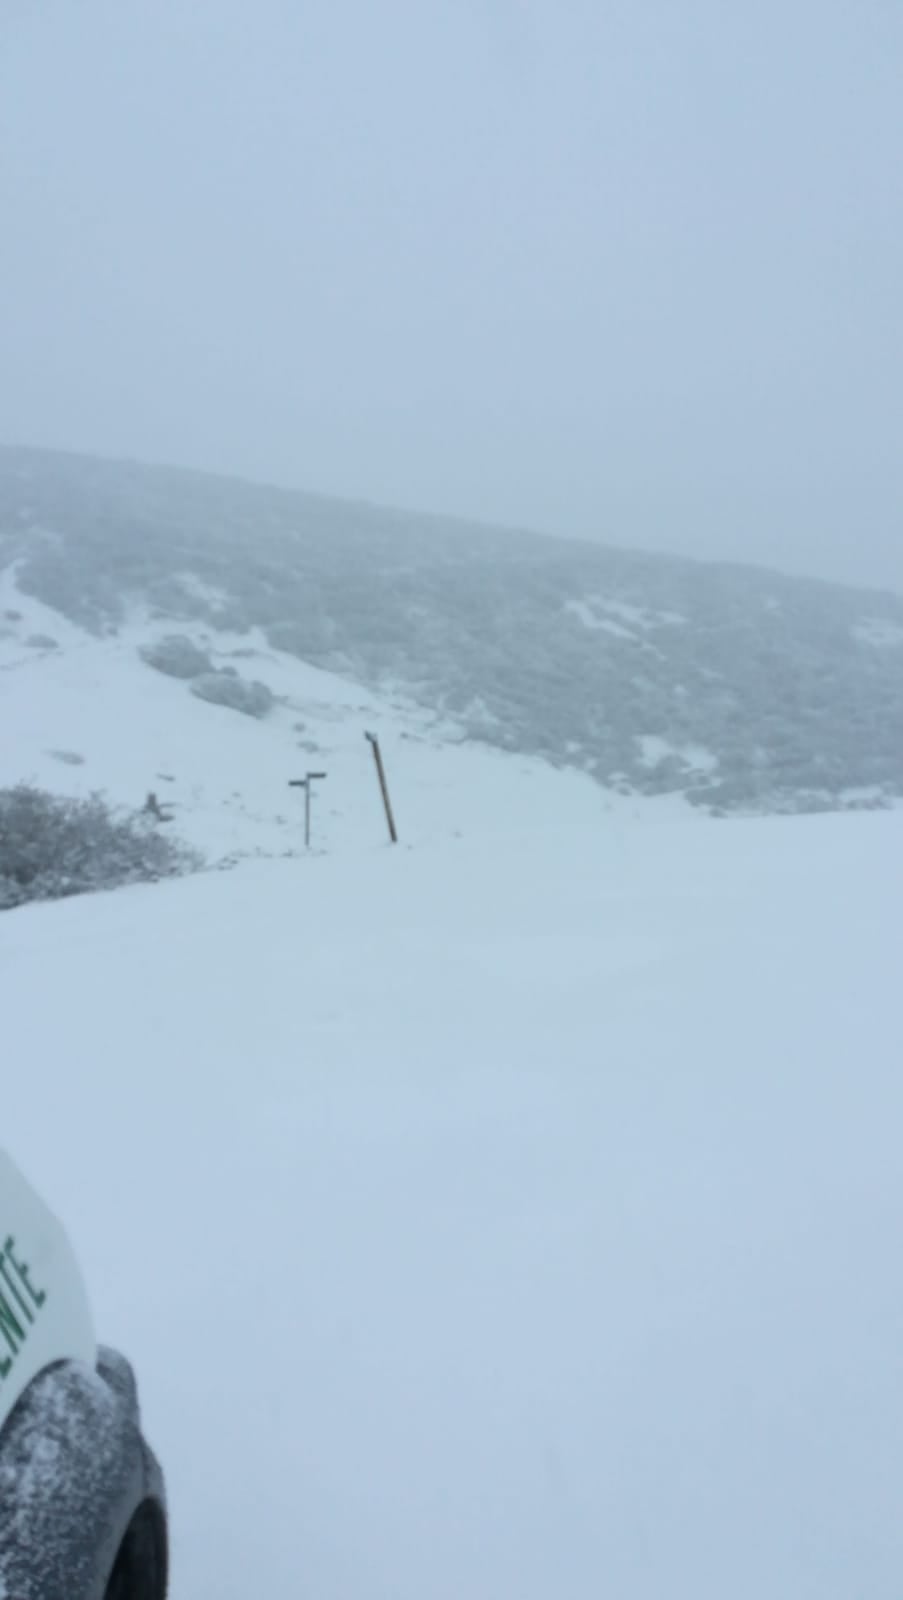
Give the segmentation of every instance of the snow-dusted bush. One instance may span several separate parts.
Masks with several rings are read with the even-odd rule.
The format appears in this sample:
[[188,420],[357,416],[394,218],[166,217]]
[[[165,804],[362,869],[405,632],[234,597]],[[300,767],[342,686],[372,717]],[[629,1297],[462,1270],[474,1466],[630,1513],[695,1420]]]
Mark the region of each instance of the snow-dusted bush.
[[254,717],[264,717],[276,702],[273,693],[266,685],[257,681],[247,681],[231,672],[206,672],[191,683],[191,692],[205,700],[228,707]]
[[141,651],[142,659],[148,664],[167,675],[181,679],[188,680],[213,671],[209,657],[186,635],[172,634],[161,638]]
[[0,911],[31,901],[53,899],[140,882],[150,882],[191,870],[200,864],[198,857],[180,842],[158,832],[147,817],[114,814],[99,794],[82,800],[56,796],[25,784],[0,790]]

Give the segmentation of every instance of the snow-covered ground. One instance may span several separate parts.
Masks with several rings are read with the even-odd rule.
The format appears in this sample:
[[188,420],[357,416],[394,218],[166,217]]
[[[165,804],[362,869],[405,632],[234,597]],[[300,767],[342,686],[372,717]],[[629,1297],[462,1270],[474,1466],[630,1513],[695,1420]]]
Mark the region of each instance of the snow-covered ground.
[[[903,1398],[901,950],[903,823],[900,813],[769,821],[638,820],[582,781],[516,758],[442,745],[439,731],[318,673],[284,691],[301,702],[263,725],[203,702],[138,662],[131,640],[67,641],[59,652],[32,647],[0,681],[8,716],[0,774],[97,787],[139,803],[155,771],[173,770],[180,831],[216,852],[260,849],[271,855],[225,872],[10,912],[0,918],[5,1144],[68,1223],[90,1285],[100,1331],[137,1363],[148,1431],[164,1461],[171,1495],[174,1600],[242,1600],[266,1594],[350,1600],[898,1600],[903,1544],[899,1507]],[[282,787],[304,759],[287,734],[300,717],[331,775],[316,817],[322,852],[282,858],[299,840]],[[379,716],[405,845],[386,846],[362,732]],[[83,755],[83,767],[41,753],[58,747]]]

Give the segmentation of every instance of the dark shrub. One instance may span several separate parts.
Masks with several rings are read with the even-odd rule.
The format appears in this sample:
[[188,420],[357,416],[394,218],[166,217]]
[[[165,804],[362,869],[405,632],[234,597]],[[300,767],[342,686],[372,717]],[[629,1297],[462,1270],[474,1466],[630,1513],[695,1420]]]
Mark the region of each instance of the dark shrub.
[[30,901],[52,899],[139,882],[149,882],[186,872],[200,865],[200,858],[180,842],[158,831],[150,817],[112,812],[99,794],[82,800],[56,796],[25,784],[0,790],[0,910],[13,908]]

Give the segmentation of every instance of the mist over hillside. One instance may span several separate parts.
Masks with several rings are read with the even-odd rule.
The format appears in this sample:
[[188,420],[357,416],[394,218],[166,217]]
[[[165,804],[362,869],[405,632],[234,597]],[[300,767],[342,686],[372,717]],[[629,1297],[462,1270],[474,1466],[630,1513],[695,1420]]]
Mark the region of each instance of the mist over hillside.
[[684,793],[695,804],[717,811],[809,810],[888,803],[903,794],[903,598],[786,577],[759,569],[705,564],[376,508],[190,472],[32,450],[0,448],[0,570],[15,566],[17,587],[94,633],[113,633],[137,608],[173,625],[201,622],[233,633],[259,626],[273,647],[367,685],[402,693],[454,723],[466,737],[577,768],[624,793]]

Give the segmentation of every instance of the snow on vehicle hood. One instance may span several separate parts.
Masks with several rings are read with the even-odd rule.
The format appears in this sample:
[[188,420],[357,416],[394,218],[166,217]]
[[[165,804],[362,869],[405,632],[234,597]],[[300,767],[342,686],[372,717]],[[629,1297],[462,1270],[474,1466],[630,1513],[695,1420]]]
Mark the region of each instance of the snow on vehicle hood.
[[31,1188],[7,1154],[0,1149],[0,1430],[26,1387],[41,1370],[61,1360],[75,1360],[93,1367],[96,1359],[96,1343],[88,1301],[74,1253],[60,1223]]

